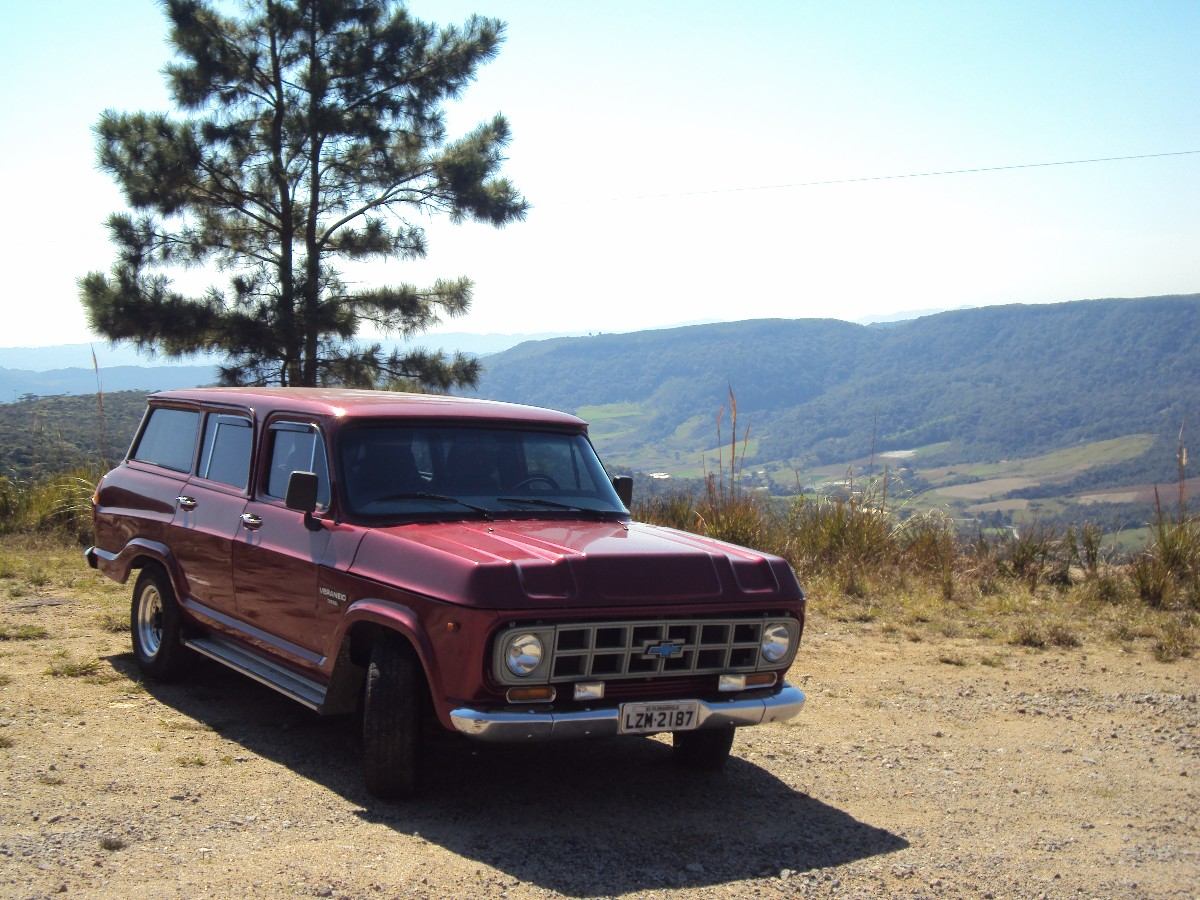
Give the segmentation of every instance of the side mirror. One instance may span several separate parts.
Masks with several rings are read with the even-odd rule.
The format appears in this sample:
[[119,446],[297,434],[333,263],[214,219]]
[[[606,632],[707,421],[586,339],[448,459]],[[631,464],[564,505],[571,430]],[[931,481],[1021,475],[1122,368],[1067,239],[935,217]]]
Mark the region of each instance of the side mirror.
[[303,512],[309,517],[316,508],[318,493],[318,477],[314,472],[293,471],[289,478],[284,505],[291,509]]
[[614,476],[611,480],[614,489],[618,497],[627,509],[631,509],[632,505],[633,480],[631,476]]

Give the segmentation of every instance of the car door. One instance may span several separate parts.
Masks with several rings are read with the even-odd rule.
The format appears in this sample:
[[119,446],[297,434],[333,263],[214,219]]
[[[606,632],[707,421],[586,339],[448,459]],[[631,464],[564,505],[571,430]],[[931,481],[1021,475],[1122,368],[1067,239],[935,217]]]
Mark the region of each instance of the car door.
[[185,576],[185,600],[199,616],[234,617],[237,611],[234,588],[232,546],[241,526],[241,516],[246,505],[253,441],[253,426],[248,414],[211,411],[206,414],[202,442],[194,471],[181,491],[173,524],[173,548]]
[[[234,550],[234,573],[239,616],[256,630],[251,640],[270,650],[310,664],[325,655],[332,625],[327,617],[317,617],[319,604],[325,602],[319,593],[321,566],[347,567],[353,555],[355,530],[337,526],[327,515],[330,502],[330,481],[324,435],[317,421],[291,416],[273,419],[266,427],[255,492],[247,504]],[[284,501],[292,471],[314,472],[318,477],[318,507],[315,519],[307,522],[304,513],[287,508]]]

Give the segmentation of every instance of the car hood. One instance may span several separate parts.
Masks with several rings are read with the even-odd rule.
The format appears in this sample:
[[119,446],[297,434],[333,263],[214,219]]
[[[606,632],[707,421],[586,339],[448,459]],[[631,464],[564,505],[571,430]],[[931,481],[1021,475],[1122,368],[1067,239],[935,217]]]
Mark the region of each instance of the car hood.
[[663,527],[614,521],[511,520],[507,521],[418,523],[371,529],[363,538],[350,571],[354,574],[445,601],[482,608],[505,609],[751,601],[794,600],[803,597],[790,566],[778,557]]

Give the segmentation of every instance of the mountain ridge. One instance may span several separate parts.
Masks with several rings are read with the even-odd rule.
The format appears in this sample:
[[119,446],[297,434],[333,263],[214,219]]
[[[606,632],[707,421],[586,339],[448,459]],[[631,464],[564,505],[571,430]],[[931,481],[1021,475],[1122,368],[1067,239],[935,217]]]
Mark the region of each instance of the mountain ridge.
[[746,458],[752,464],[775,462],[802,468],[930,445],[947,444],[940,452],[945,461],[991,461],[1137,433],[1172,434],[1200,404],[1200,294],[999,306],[947,311],[878,328],[829,319],[762,320],[523,344],[490,358],[477,393],[491,398],[555,407],[594,416],[596,441],[610,443],[617,459],[632,467],[665,464],[661,449],[684,454],[715,445],[715,413],[733,389],[741,422],[757,437]]

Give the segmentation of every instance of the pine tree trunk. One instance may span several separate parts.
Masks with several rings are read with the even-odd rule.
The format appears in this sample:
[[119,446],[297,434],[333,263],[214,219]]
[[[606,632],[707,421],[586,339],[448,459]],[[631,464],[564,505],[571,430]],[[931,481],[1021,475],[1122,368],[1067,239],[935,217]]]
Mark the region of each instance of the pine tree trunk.
[[307,214],[305,236],[306,252],[306,281],[304,295],[304,362],[302,385],[316,387],[318,379],[318,318],[320,263],[320,254],[317,239],[318,212],[320,196],[320,170],[321,136],[319,126],[320,98],[317,91],[324,91],[324,79],[317,74],[320,63],[317,47],[317,37],[320,27],[317,20],[317,4],[310,7],[309,64],[310,88],[308,113],[310,158],[309,177],[309,206]]
[[[285,113],[284,88],[276,34],[273,30],[270,36],[270,47],[275,107],[272,119],[271,137],[272,167],[279,199],[280,219],[279,295],[278,304],[279,325],[284,351],[280,369],[280,381],[283,386],[301,384],[300,351],[295,318],[294,246],[295,233],[292,198],[283,160],[283,129]],[[274,4],[268,4],[269,12]]]

